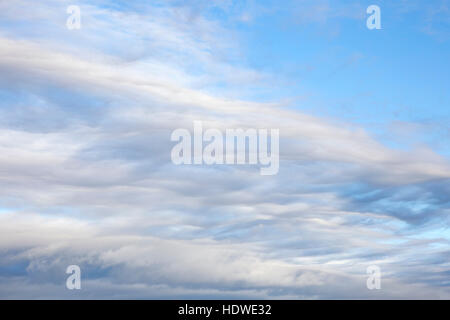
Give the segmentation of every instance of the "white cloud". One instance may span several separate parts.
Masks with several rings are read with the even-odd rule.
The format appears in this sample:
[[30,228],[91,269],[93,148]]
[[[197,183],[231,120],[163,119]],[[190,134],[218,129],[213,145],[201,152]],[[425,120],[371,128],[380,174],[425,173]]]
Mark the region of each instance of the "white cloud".
[[[218,40],[232,38],[222,27],[182,9],[162,9],[155,15],[114,13],[110,10],[90,6],[86,9],[99,19],[84,18],[83,33],[74,36],[74,43],[62,41],[65,30],[54,31],[42,39],[33,34],[14,37],[14,29],[0,37],[0,66],[2,88],[10,94],[1,110],[0,145],[0,205],[11,212],[0,212],[0,267],[26,263],[26,275],[3,276],[0,281],[2,297],[70,297],[62,285],[66,265],[79,263],[86,272],[86,297],[111,297],[113,290],[118,297],[197,296],[238,297],[370,298],[378,297],[365,288],[365,267],[375,261],[386,271],[387,290],[379,294],[384,297],[448,297],[448,290],[434,288],[431,280],[420,283],[411,275],[421,271],[420,266],[410,269],[404,265],[411,256],[438,246],[423,262],[434,267],[438,274],[445,271],[445,246],[447,239],[414,242],[406,230],[414,210],[400,213],[387,211],[382,201],[391,201],[395,204],[414,201],[415,193],[401,192],[403,188],[449,179],[450,166],[447,160],[427,148],[402,152],[385,146],[362,130],[347,123],[335,123],[287,109],[280,103],[263,103],[220,97],[195,84],[209,79],[241,82],[265,76],[216,58]],[[281,169],[277,177],[261,177],[257,168],[175,166],[170,161],[170,132],[178,127],[190,128],[193,120],[202,120],[204,124],[220,128],[241,127],[279,128],[281,137]],[[22,17],[27,21],[56,12],[45,4]],[[445,190],[429,193],[432,204],[449,194]],[[141,43],[136,52],[128,56],[126,43]],[[189,66],[203,65],[206,71],[196,75],[189,72]],[[2,13],[12,20],[18,9],[11,5]],[[359,183],[365,185],[347,195],[345,189]],[[134,42],[146,36],[147,31],[155,43]],[[392,195],[380,194],[378,188],[390,188]],[[219,51],[226,55],[229,43],[225,42]],[[161,50],[144,57],[151,46]],[[433,224],[433,215],[423,220]],[[87,44],[93,44],[93,50],[85,50]]]

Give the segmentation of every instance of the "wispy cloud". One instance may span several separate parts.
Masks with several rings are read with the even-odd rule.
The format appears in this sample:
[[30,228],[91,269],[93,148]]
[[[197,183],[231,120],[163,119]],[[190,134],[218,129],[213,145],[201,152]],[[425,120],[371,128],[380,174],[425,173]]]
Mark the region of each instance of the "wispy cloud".
[[[0,212],[0,297],[5,298],[105,298],[171,298],[182,297],[285,298],[449,298],[448,279],[448,220],[450,192],[450,164],[448,159],[427,147],[405,150],[396,149],[380,141],[361,127],[354,124],[309,115],[289,108],[281,102],[268,103],[228,97],[227,88],[265,80],[273,76],[236,62],[240,41],[217,20],[171,2],[135,10],[93,1],[83,2],[83,28],[77,33],[65,29],[65,2],[47,1],[29,8],[30,2],[22,0],[14,3],[1,2],[2,32],[0,39],[0,206],[5,209]],[[263,177],[256,168],[229,166],[174,166],[170,160],[170,133],[178,127],[191,128],[193,120],[201,120],[208,126],[219,128],[280,128],[280,172],[277,176]],[[65,267],[76,263],[84,269],[83,292],[74,294],[64,288]],[[385,290],[374,292],[365,289],[366,267],[372,264],[381,265]],[[231,4],[223,3],[220,10],[232,10]],[[23,23],[31,23],[35,28],[23,28]]]

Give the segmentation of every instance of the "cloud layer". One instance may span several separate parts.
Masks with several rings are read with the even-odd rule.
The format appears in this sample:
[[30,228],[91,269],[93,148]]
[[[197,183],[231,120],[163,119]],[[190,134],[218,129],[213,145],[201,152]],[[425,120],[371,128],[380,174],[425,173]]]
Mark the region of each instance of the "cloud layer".
[[[2,26],[0,45],[0,298],[12,298],[412,298],[450,298],[449,238],[450,161],[429,147],[406,149],[395,148],[377,140],[362,127],[335,119],[316,117],[287,107],[284,103],[241,100],[233,94],[240,85],[250,89],[277,77],[239,64],[239,37],[206,13],[169,1],[150,6],[122,7],[98,1],[82,3],[82,30],[65,30],[65,8],[69,2],[47,1],[38,4],[22,1],[0,3]],[[191,129],[194,120],[201,120],[207,128],[280,128],[280,170],[277,176],[260,176],[258,168],[247,166],[174,166],[170,159],[170,133],[177,128]],[[82,291],[73,293],[65,288],[65,268],[73,263],[82,267]],[[377,264],[382,269],[382,290],[369,291],[366,287],[366,267]],[[242,11],[224,3],[214,8],[241,17]]]

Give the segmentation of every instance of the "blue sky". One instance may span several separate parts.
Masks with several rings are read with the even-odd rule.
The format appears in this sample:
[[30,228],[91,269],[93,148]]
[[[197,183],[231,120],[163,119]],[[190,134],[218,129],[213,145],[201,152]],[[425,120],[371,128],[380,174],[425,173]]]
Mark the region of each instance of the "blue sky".
[[[368,299],[423,298],[448,299],[450,295],[449,273],[450,151],[449,147],[450,1],[333,1],[329,0],[255,1],[103,1],[20,0],[0,2],[0,298],[201,298]],[[215,128],[278,128],[280,132],[280,170],[276,176],[261,176],[253,166],[175,166],[171,161],[171,132],[178,128],[192,129],[193,120]],[[82,291],[65,289],[66,267],[75,264],[82,268]],[[366,269],[373,264],[382,268],[382,290],[368,290]],[[369,30],[366,26],[368,5],[380,6],[382,30]],[[81,29],[69,30],[66,25],[68,5],[81,7]]]

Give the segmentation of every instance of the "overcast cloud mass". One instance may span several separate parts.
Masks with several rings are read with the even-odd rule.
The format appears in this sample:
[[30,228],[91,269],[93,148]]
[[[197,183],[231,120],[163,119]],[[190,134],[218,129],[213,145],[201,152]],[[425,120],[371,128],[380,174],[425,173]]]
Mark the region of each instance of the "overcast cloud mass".
[[[450,1],[330,1],[324,0],[250,1],[120,1],[0,0],[0,299],[204,298],[287,299],[450,299],[450,150],[449,146],[450,64]],[[193,121],[200,121],[208,128],[280,128],[280,167],[277,175],[262,176],[257,165],[173,165],[170,156],[174,144],[169,137],[176,128],[192,129]],[[382,30],[366,29],[366,7],[377,3],[382,9]],[[68,265],[79,265],[82,271],[82,290],[68,290],[65,285]],[[381,267],[381,290],[368,290],[366,268],[372,265]],[[69,30],[66,25],[68,5],[78,5],[81,10],[81,29]]]

